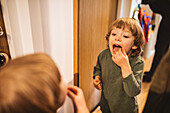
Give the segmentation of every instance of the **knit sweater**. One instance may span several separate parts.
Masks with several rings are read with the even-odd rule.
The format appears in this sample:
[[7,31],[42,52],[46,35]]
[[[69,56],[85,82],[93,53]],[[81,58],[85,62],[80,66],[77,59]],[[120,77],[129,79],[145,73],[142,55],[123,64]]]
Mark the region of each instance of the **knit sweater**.
[[[137,99],[136,96],[140,93],[141,89],[142,80],[143,76],[144,62],[142,58],[140,56],[136,57],[129,57],[130,67],[131,65],[132,72],[128,77],[124,78],[122,78],[122,75],[121,68],[113,62],[111,53],[109,49],[106,49],[100,53],[98,57],[97,63],[94,70],[94,76],[101,76],[102,84],[102,94],[101,96],[105,98],[105,100],[101,98],[101,104],[104,103],[108,103],[106,104],[101,106],[102,112],[105,113],[104,109],[102,109],[102,106],[107,106],[107,108],[109,108],[111,113],[137,113],[138,109]],[[104,102],[102,102],[102,101],[106,101]]]

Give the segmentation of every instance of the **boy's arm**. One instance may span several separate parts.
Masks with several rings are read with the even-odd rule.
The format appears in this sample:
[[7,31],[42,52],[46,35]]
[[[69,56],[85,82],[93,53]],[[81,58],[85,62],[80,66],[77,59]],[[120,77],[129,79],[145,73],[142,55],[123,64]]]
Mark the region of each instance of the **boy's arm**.
[[131,73],[133,73],[131,69],[131,67],[129,63],[129,61],[125,61],[123,66],[121,67],[122,75],[123,79],[124,78],[128,77]]
[[99,60],[99,56],[98,55],[97,63],[95,67],[94,68],[93,75],[94,73],[93,78],[93,84],[96,89],[101,90],[101,68]]
[[141,89],[142,79],[143,77],[144,63],[142,60],[138,62],[133,66],[133,72],[130,74],[125,78],[123,78],[123,86],[125,91],[128,96],[132,97],[136,96],[140,93]]
[[101,76],[101,68],[99,59],[99,55],[97,61],[95,68],[94,66],[93,74],[93,78],[94,80],[96,76]]
[[123,82],[124,89],[127,95],[131,97],[133,97],[139,94],[141,90],[141,85],[143,74],[144,64],[143,60],[141,60],[137,62],[136,63],[133,67],[133,71],[129,63],[129,59],[127,55],[126,54],[125,50],[123,48],[122,50],[120,49],[116,54],[112,56],[112,60],[119,66],[121,67]]

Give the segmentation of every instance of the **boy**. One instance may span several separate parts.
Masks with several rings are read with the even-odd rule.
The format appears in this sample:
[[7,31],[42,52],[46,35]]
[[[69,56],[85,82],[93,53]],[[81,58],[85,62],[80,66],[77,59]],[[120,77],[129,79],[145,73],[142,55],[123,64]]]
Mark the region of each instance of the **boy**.
[[106,49],[99,54],[96,67],[94,69],[94,74],[93,78],[94,78],[93,84],[98,90],[102,90],[101,100],[100,104],[102,112],[103,113],[137,113],[138,111],[138,107],[137,100],[136,96],[140,93],[141,89],[142,78],[143,76],[144,62],[142,58],[140,56],[141,51],[142,53],[142,48],[144,44],[144,37],[143,32],[140,26],[136,21],[136,20],[129,18],[120,18],[113,22],[106,37],[106,39],[108,43],[108,49]]
[[87,109],[84,97],[82,90],[77,87],[73,86],[68,86],[67,88],[65,84],[63,81],[59,71],[56,65],[52,59],[47,55],[43,53],[35,53],[37,54],[32,54],[20,57],[10,61],[9,63],[0,70],[0,113],[56,113],[56,110],[61,106],[62,106],[65,100],[66,94],[71,98],[76,107],[78,113],[89,113],[88,109]]

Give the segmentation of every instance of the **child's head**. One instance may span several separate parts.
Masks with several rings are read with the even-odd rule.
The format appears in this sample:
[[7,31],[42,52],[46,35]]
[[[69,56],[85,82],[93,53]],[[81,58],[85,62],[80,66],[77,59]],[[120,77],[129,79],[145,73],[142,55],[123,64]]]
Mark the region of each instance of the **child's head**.
[[66,94],[66,88],[63,83],[62,80],[60,73],[56,65],[52,59],[47,55],[42,53],[38,53],[34,54],[28,55],[21,57],[20,57],[10,61],[4,68],[0,70],[0,113],[56,113],[56,110],[64,103]]
[[123,47],[125,48],[126,52],[129,56],[138,56],[142,51],[142,50],[144,43],[144,35],[141,27],[137,21],[131,18],[120,18],[116,20],[110,25],[109,31],[106,37],[107,43],[108,41],[108,46],[112,54],[115,52],[113,51]]

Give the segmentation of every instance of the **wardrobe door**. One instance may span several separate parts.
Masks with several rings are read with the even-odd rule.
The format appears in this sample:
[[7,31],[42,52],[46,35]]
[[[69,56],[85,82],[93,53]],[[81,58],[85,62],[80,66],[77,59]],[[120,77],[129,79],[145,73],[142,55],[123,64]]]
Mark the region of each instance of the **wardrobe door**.
[[116,18],[117,0],[79,0],[78,3],[78,59],[79,59],[78,63],[79,83],[80,88],[82,88],[84,93],[88,108],[91,110],[97,105],[100,99],[100,92],[95,89],[93,85],[93,78],[92,80],[94,66],[96,65],[97,57],[100,52],[104,49],[107,48],[107,45],[105,37],[108,31],[108,27],[115,19]]

